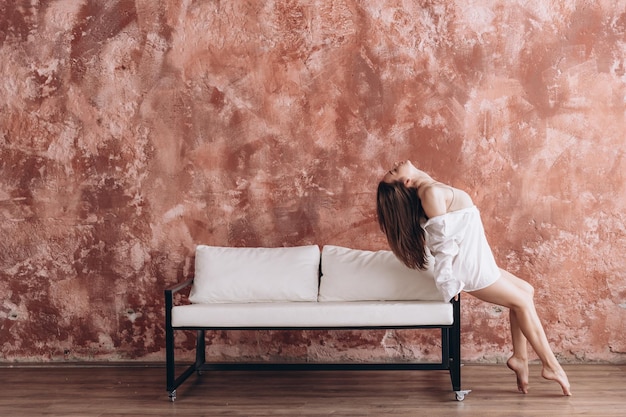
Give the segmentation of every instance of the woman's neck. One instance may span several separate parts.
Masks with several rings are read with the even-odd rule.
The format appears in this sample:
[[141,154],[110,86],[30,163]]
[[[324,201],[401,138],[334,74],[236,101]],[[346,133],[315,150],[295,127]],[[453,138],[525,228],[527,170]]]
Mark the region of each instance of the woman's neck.
[[437,183],[437,181],[433,179],[433,178],[426,174],[425,174],[418,176],[411,180],[411,186],[419,190],[420,188]]

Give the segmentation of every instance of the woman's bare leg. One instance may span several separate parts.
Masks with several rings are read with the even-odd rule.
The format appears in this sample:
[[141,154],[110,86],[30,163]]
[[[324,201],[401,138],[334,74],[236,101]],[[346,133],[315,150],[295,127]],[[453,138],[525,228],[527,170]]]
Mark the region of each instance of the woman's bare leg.
[[515,312],[512,310],[509,311],[511,332],[513,345],[513,354],[507,361],[507,365],[516,375],[518,390],[524,394],[528,393],[529,377],[527,340],[520,328]]
[[[520,287],[514,283],[516,277],[505,271],[503,278],[486,288],[469,293],[481,300],[509,308],[515,317],[512,326],[512,334],[517,331],[513,327],[518,328],[531,345],[539,357],[543,365],[542,376],[547,379],[556,381],[561,385],[564,395],[571,395],[570,386],[567,376],[554,355],[550,347],[542,325],[536,311],[532,295],[525,291],[520,291]],[[518,352],[524,349],[521,345],[523,340],[516,333],[514,345]],[[519,378],[524,379],[523,371],[514,370]],[[512,361],[513,366],[520,362]]]
[[[507,361],[507,366],[516,373],[518,390],[524,394],[528,393],[529,377],[527,340],[520,327],[515,311],[511,309],[509,310],[511,337],[512,335],[513,354]],[[509,279],[520,291],[524,292],[532,299],[534,295],[534,288],[527,282],[513,275],[507,271],[502,270],[502,279]]]

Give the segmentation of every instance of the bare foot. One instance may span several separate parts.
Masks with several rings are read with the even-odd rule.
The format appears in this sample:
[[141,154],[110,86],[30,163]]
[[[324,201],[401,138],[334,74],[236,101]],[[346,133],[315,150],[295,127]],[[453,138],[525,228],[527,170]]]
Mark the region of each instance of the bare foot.
[[567,376],[562,368],[555,370],[545,367],[543,367],[542,371],[542,375],[544,379],[556,381],[562,386],[563,394],[567,396],[571,396],[570,385]]
[[523,359],[512,356],[507,360],[507,366],[516,374],[518,390],[523,393],[528,394],[529,376],[528,361]]

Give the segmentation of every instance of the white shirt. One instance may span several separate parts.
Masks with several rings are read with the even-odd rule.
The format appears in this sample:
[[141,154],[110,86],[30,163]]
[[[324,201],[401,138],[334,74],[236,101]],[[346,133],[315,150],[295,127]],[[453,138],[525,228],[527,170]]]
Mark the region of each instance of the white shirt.
[[425,231],[425,243],[434,258],[434,269],[435,283],[445,301],[449,301],[463,290],[470,291],[482,289],[494,283],[500,276],[501,272],[496,263],[486,238],[478,209],[474,206],[431,218],[424,223],[423,227]]

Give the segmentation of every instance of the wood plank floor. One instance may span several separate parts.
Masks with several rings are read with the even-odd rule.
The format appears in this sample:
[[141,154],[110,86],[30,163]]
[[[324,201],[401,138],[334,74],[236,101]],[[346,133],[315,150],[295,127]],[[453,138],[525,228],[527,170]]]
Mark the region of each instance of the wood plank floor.
[[198,377],[194,375],[178,389],[176,403],[169,402],[165,388],[165,369],[161,367],[78,367],[74,366],[36,367],[1,367],[0,415],[10,417],[64,416],[101,417],[126,416],[392,416],[580,416],[626,416],[626,365],[574,365],[564,366],[570,377],[574,397],[563,397],[557,384],[540,379],[538,366],[531,366],[531,391],[527,396],[517,393],[513,374],[503,365],[468,365],[463,367],[463,388],[473,390],[463,402],[457,402],[452,393],[448,373],[443,371],[213,371]]

